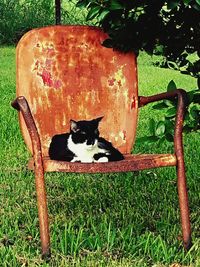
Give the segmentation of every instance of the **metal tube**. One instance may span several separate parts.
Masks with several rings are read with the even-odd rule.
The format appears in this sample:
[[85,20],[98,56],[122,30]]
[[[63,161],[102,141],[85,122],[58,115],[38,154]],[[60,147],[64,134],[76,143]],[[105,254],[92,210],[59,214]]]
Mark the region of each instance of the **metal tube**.
[[162,93],[157,95],[146,97],[142,97],[144,96],[139,97],[139,108],[149,103],[166,99],[172,99],[176,97],[178,99],[176,119],[174,135],[174,149],[177,160],[177,185],[179,201],[182,230],[183,239],[183,243],[186,250],[189,250],[192,244],[191,239],[191,233],[190,220],[189,211],[188,198],[186,182],[185,168],[184,159],[183,145],[182,138],[183,124],[187,98],[186,92],[182,89],[178,89],[171,92]]
[[56,25],[60,25],[61,23],[61,0],[55,0],[55,17]]
[[19,96],[16,100],[12,102],[12,106],[21,112],[22,112],[23,117],[30,135],[32,142],[34,162],[35,181],[36,187],[37,202],[38,210],[39,222],[40,234],[42,250],[42,254],[44,258],[49,257],[50,255],[50,239],[49,230],[48,215],[46,195],[43,165],[41,147],[39,135],[31,113],[30,109],[26,100],[24,96]]

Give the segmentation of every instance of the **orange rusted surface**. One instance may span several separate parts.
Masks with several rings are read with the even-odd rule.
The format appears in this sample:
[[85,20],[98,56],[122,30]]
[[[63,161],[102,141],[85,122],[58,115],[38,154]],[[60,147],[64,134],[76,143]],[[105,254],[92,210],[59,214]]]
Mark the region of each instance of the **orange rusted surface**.
[[[172,154],[159,154],[155,155],[141,154],[136,155],[129,155],[125,156],[125,159],[119,162],[97,163],[72,163],[70,162],[50,160],[50,158],[46,157],[43,160],[44,170],[47,172],[64,172],[85,173],[101,173],[122,172],[126,172],[135,171],[154,168],[160,167],[171,166],[176,166],[177,163],[176,156]],[[29,169],[34,169],[34,161],[35,160],[31,159],[28,165]],[[120,169],[119,167],[120,164]]]
[[[103,137],[109,140],[123,153],[129,153],[134,143],[136,129],[138,108],[138,94],[136,56],[132,53],[124,54],[102,46],[101,44],[108,36],[98,28],[85,26],[53,26],[34,30],[27,33],[20,41],[17,47],[17,96],[23,95],[27,100],[38,130],[41,139],[42,151],[43,156],[47,156],[50,142],[53,135],[69,131],[69,120],[89,120],[98,117],[105,116],[100,125],[100,132]],[[31,141],[22,116],[20,114],[20,122],[23,135],[28,148],[32,151]]]

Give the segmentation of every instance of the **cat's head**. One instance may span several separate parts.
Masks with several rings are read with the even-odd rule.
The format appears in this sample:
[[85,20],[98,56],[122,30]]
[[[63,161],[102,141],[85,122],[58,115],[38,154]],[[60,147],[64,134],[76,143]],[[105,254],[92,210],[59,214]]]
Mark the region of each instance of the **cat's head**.
[[98,127],[99,123],[103,117],[101,117],[88,121],[84,120],[82,121],[78,121],[70,120],[70,133],[72,137],[72,140],[75,144],[84,143],[88,149],[92,148],[93,147],[97,144],[97,141],[99,136],[99,132]]

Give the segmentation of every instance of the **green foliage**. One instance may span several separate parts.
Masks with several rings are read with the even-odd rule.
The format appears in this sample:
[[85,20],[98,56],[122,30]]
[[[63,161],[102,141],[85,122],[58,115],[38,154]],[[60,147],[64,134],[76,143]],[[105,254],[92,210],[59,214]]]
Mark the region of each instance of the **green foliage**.
[[[164,100],[160,102],[153,105],[153,109],[158,110],[163,110],[163,116],[161,120],[157,122],[153,119],[150,120],[149,125],[149,129],[150,135],[145,137],[140,138],[138,141],[141,142],[145,142],[150,144],[153,142],[162,142],[166,140],[170,142],[173,141],[175,122],[177,107],[177,101]],[[183,131],[186,133],[192,132],[200,130],[200,90],[198,89],[189,92],[188,95],[187,111],[186,111]],[[175,82],[171,80],[167,87],[167,92],[177,89]]]
[[[107,47],[112,47],[126,52],[131,50],[137,53],[141,50],[144,50],[150,54],[163,55],[163,60],[156,64],[160,66],[178,70],[182,73],[191,75],[197,79],[197,85],[200,90],[200,47],[199,43],[200,39],[200,0],[182,0],[152,1],[146,0],[142,1],[116,0],[79,0],[77,5],[86,7],[89,11],[87,18],[88,20],[96,18],[99,25],[108,33],[109,37],[103,44]],[[150,142],[157,140],[173,140],[171,129],[174,124],[176,112],[176,102],[164,101],[161,103],[154,105],[154,108],[161,108],[165,111],[164,120],[154,124],[154,131],[150,137],[143,138],[142,141],[148,140]],[[199,118],[199,90],[193,90],[189,95],[189,103],[184,130],[189,132],[198,130],[200,125]],[[168,86],[167,91],[172,91],[176,86],[172,80]],[[150,125],[151,131],[153,126],[152,121]],[[195,55],[195,61],[193,56],[191,59],[191,54]]]
[[[109,38],[104,43],[105,46],[115,48],[126,52],[131,50],[137,53],[142,49],[151,54],[156,53],[164,56],[163,66],[178,69],[182,72],[192,75],[198,79],[198,83],[199,85],[200,73],[200,45],[199,47],[200,33],[199,29],[200,27],[200,4],[199,0],[184,0],[152,1],[146,0],[142,1],[116,0],[78,0],[78,6],[82,7],[86,7],[89,11],[87,18],[88,20],[96,18],[100,26],[109,34]],[[191,62],[188,57],[192,53],[197,52],[197,58],[195,62]]]
[[36,0],[34,1],[30,0],[26,1],[14,0],[0,0],[0,44],[16,43],[24,33],[33,28],[39,27],[51,24],[53,24],[54,20],[54,10],[53,1],[41,0]]
[[[0,45],[5,44],[16,44],[23,34],[31,29],[55,24],[55,1],[53,0],[16,0],[0,0]],[[64,24],[84,24],[85,22],[86,13],[85,10],[80,11],[75,5],[76,1],[62,2],[62,8],[61,13],[62,17],[61,22]]]
[[[199,34],[199,17],[200,5],[195,1],[184,1],[178,0],[174,1],[168,0],[166,5],[166,1],[156,1],[152,2],[147,0],[143,1],[101,0],[78,0],[78,6],[87,7],[91,16],[87,17],[90,19],[95,17],[98,19],[99,23],[109,34],[111,38],[112,45],[118,48],[126,50],[130,49],[136,51],[143,49],[152,53],[157,45],[163,45],[166,52],[174,54],[174,56],[183,52],[187,45],[188,52],[197,51],[198,45],[193,38],[194,34]],[[106,16],[101,17],[101,14],[106,11],[107,12]],[[199,35],[195,37],[198,40]]]

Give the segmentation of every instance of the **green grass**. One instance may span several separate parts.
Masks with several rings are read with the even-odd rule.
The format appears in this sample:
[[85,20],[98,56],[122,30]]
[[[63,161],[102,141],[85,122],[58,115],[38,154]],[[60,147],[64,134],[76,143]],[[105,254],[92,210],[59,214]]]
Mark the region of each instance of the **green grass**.
[[[184,266],[200,266],[200,218],[199,214],[200,184],[200,155],[199,150],[200,140],[198,132],[184,136],[184,142],[192,225],[193,246],[189,253],[184,252],[181,243],[181,230],[179,222],[179,211],[176,186],[176,176],[174,168],[165,168],[135,173],[102,175],[52,174],[46,174],[46,180],[50,220],[52,251],[52,259],[48,262],[42,261],[40,254],[40,244],[34,182],[34,174],[25,168],[29,155],[23,142],[19,129],[17,117],[17,112],[10,107],[10,102],[15,98],[15,49],[11,47],[0,48],[0,95],[0,120],[1,124],[0,137],[0,196],[0,266],[114,266],[150,266],[159,267],[179,263]],[[139,61],[139,79],[140,95],[149,95],[163,91],[172,78],[178,86],[190,90],[195,88],[195,80],[172,70],[155,68],[152,64],[153,59],[145,54],[141,54]],[[141,110],[138,128],[138,138],[147,134],[148,122],[149,118],[162,116],[161,112],[152,110],[149,105]],[[160,147],[137,144],[137,139],[134,149],[134,153],[145,152],[172,152],[173,144],[165,143]]]

